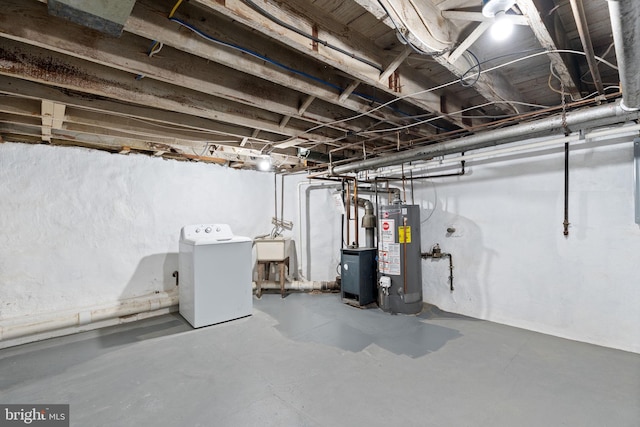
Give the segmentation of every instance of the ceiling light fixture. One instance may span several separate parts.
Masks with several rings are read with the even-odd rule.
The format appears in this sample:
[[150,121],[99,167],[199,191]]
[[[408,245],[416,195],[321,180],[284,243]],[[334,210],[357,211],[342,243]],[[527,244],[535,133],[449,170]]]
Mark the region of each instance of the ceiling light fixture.
[[270,170],[272,165],[270,157],[264,157],[259,160],[257,165],[259,170],[262,171],[268,171]]
[[515,0],[484,0],[484,4],[482,9],[482,13],[485,17],[494,18],[494,23],[491,28],[490,32],[493,38],[498,41],[502,41],[508,38],[511,34],[513,30],[513,25],[510,21],[508,15],[505,13],[515,4]]
[[498,11],[495,16],[495,21],[491,27],[490,32],[495,41],[504,41],[512,34],[514,25],[509,21],[508,17],[504,11]]

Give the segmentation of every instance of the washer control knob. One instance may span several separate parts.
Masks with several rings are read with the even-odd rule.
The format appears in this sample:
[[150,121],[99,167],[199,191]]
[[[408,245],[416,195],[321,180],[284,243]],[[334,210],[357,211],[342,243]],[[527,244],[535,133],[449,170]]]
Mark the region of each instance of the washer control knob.
[[221,228],[220,227],[216,227],[216,232],[220,232],[221,230]]
[[212,230],[212,228],[211,227],[207,227],[205,230],[206,233],[210,233]]
[[198,227],[195,231],[196,233],[200,233],[201,231],[200,227],[199,229]]

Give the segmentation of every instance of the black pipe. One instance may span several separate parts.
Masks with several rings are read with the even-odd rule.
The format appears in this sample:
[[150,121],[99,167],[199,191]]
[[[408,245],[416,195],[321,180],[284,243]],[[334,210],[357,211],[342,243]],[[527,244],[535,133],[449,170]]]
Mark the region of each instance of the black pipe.
[[449,258],[449,262],[450,276],[449,275],[450,283],[450,291],[452,292],[454,291],[453,278],[453,267],[452,254],[448,253],[443,253],[443,256],[447,256]]
[[[380,178],[389,181],[393,181],[408,180],[410,181],[428,179],[449,177],[462,176],[466,174],[465,165],[466,161],[462,160],[461,162],[461,171],[457,172],[442,174],[431,175],[413,176],[408,177],[410,178],[402,177],[388,177]],[[461,154],[464,155],[464,153]]]
[[179,270],[178,272],[177,270],[173,272],[172,276],[176,278],[176,286],[179,286]]
[[449,267],[450,273],[449,277],[450,287],[450,291],[453,292],[454,290],[454,285],[453,278],[454,280],[453,271],[453,265],[452,254],[448,253],[441,252],[438,243],[432,248],[432,252],[421,253],[421,258],[425,259],[429,258],[438,259],[445,257],[449,257]]
[[413,175],[413,172],[414,171],[410,170],[410,188],[411,194],[412,204],[415,204],[414,195]]
[[569,218],[568,220],[569,212],[569,144],[570,143],[566,142],[564,148],[565,153],[564,166],[564,211],[563,232],[564,236],[569,236]]
[[[344,249],[344,244],[345,224],[345,216],[344,212],[341,216],[341,225],[342,223],[341,232],[341,249]],[[341,195],[344,200],[345,194],[345,182],[343,179],[341,182]]]

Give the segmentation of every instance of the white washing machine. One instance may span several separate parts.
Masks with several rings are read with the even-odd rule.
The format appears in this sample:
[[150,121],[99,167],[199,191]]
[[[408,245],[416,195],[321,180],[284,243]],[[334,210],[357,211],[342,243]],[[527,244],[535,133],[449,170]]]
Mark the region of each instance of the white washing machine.
[[198,328],[240,318],[251,315],[253,307],[252,288],[252,240],[247,237],[234,236],[228,224],[199,224],[182,227],[179,245],[179,312],[193,327]]

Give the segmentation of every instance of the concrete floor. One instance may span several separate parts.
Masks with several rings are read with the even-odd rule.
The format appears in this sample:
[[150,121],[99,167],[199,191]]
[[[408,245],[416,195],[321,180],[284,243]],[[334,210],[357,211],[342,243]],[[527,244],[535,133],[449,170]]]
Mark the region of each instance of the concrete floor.
[[284,299],[270,293],[254,303],[254,316],[194,331],[179,315],[169,315],[111,328],[0,350],[0,403],[70,403],[72,426],[364,426],[617,426],[640,426],[640,355],[580,343],[429,309],[418,316],[390,315],[376,309],[361,310],[342,304],[338,295],[293,294]]

